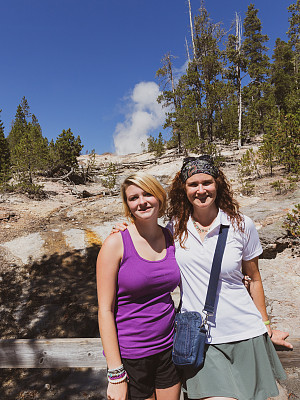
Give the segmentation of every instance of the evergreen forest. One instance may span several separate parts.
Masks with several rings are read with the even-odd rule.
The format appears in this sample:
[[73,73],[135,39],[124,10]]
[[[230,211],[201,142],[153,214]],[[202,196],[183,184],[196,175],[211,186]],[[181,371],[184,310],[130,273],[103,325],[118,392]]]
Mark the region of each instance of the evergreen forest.
[[269,39],[262,31],[262,23],[259,18],[259,13],[254,4],[249,4],[243,22],[240,16],[236,14],[235,22],[229,31],[224,30],[221,23],[213,23],[203,3],[193,19],[190,10],[191,44],[186,46],[188,61],[186,71],[179,79],[175,78],[174,68],[175,56],[167,52],[162,59],[162,66],[155,72],[160,84],[161,94],[157,100],[166,108],[166,118],[164,126],[171,134],[167,140],[163,140],[161,133],[157,138],[150,136],[148,140],[148,149],[159,154],[166,148],[176,147],[180,153],[194,152],[211,154],[217,156],[216,144],[233,144],[238,148],[258,137],[261,144],[257,155],[250,151],[243,161],[249,163],[255,159],[272,174],[274,166],[281,165],[285,167],[287,172],[299,175],[300,112],[300,0],[288,6],[289,20],[288,41],[277,38],[271,59],[268,55],[267,43]]
[[[190,31],[191,43],[186,45],[187,60],[185,73],[179,77],[175,76],[174,65],[176,57],[169,52],[163,56],[161,67],[157,70],[156,75],[161,91],[157,101],[165,108],[166,116],[164,127],[167,131],[165,140],[160,132],[157,138],[149,135],[146,149],[160,156],[168,149],[174,148],[180,154],[186,154],[190,152],[205,153],[218,157],[217,144],[233,145],[238,148],[258,137],[260,145],[257,152],[249,150],[241,160],[241,175],[248,175],[254,169],[259,172],[262,167],[271,175],[276,166],[284,167],[285,171],[298,179],[299,172],[300,124],[300,0],[297,0],[288,7],[288,22],[287,41],[277,38],[271,57],[267,47],[268,37],[263,32],[258,10],[253,3],[248,6],[243,20],[236,13],[234,25],[226,32],[221,23],[212,22],[203,2],[193,18],[190,11]],[[71,129],[63,130],[56,139],[49,142],[43,135],[38,119],[31,111],[27,100],[24,96],[17,108],[9,134],[5,138],[0,109],[0,182],[2,189],[9,190],[21,189],[27,192],[40,190],[33,180],[36,175],[57,176],[71,175],[78,168],[77,159],[83,147],[79,136],[75,137]]]
[[1,189],[5,191],[19,191],[34,195],[42,194],[41,186],[34,183],[34,176],[43,175],[50,177],[69,175],[75,174],[76,169],[78,166],[77,159],[83,147],[79,136],[75,137],[71,129],[63,130],[56,140],[49,141],[43,136],[41,127],[36,116],[30,112],[30,108],[27,100],[24,96],[18,106],[12,126],[7,138],[5,138],[3,124],[0,118],[0,179]]

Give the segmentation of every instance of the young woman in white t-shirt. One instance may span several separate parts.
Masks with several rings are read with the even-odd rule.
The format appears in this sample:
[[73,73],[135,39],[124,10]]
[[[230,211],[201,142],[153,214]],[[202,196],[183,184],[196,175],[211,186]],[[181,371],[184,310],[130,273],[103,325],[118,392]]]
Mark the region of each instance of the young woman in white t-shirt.
[[[278,394],[276,379],[285,379],[285,374],[271,341],[289,347],[293,347],[286,341],[287,333],[271,329],[265,305],[264,292],[258,266],[258,256],[263,252],[255,226],[250,218],[240,214],[238,203],[234,200],[230,186],[222,171],[217,168],[209,156],[185,158],[181,171],[174,178],[169,193],[170,206],[168,212],[171,221],[169,227],[173,234],[176,247],[175,255],[181,271],[182,311],[203,311],[214,252],[218,236],[220,224],[230,225],[219,279],[215,308],[215,316],[208,318],[209,334],[207,338],[206,354],[203,367],[196,371],[190,368],[183,368],[183,389],[187,399],[216,399],[263,400]],[[243,274],[250,277],[250,296],[242,281]]]

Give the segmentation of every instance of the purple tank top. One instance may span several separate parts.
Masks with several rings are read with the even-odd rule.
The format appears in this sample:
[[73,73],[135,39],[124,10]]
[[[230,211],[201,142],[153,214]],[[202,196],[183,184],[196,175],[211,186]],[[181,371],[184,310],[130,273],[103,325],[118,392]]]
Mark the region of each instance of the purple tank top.
[[170,292],[174,290],[180,283],[180,272],[175,257],[174,245],[171,243],[170,236],[166,228],[162,228],[165,236],[166,244],[166,255],[162,260],[154,261],[145,260],[137,253],[128,230],[121,232],[124,247],[124,251],[118,274],[116,307],[115,314],[120,351],[122,357],[134,359],[149,356],[165,350],[172,346],[174,330],[174,307]]

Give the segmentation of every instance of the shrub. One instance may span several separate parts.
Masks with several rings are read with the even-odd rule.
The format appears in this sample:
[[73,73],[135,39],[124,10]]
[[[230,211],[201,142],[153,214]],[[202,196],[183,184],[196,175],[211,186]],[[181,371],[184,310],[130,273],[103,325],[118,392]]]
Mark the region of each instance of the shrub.
[[300,203],[296,205],[295,206],[295,207],[290,214],[289,212],[286,217],[282,226],[287,230],[288,237],[289,236],[296,237],[300,237]]

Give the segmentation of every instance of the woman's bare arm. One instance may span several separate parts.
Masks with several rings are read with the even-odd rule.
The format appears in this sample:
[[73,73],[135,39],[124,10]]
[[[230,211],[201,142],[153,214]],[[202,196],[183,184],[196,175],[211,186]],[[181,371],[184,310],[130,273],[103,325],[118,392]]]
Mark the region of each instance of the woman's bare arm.
[[[98,317],[100,334],[107,363],[109,369],[119,368],[122,363],[119,348],[114,313],[116,294],[117,279],[119,266],[123,253],[123,247],[121,235],[117,234],[108,237],[103,244],[98,256],[96,268],[98,301]],[[123,382],[118,384],[108,384],[108,397],[112,399],[126,399],[127,395],[127,383]]]
[[[242,270],[243,274],[249,276],[251,280],[250,283],[249,291],[254,303],[261,314],[263,321],[267,321],[268,317],[266,309],[264,292],[261,277],[258,266],[258,256],[248,261],[243,260],[242,265]],[[270,325],[266,325],[269,335],[273,343],[279,345],[284,346],[288,348],[294,348],[291,344],[285,340],[289,335],[287,332],[283,332],[278,330],[272,330]]]

